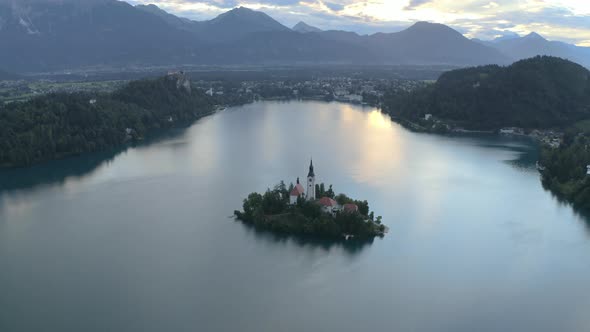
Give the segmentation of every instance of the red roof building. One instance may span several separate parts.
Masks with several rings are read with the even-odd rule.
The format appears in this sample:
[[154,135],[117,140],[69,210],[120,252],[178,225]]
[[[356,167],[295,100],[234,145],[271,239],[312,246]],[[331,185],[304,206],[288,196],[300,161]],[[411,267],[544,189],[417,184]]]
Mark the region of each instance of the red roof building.
[[334,200],[328,197],[324,197],[319,200],[319,203],[321,206],[333,208],[337,206],[337,202]]
[[299,183],[293,188],[293,189],[290,194],[292,196],[297,196],[297,197],[301,196],[305,194],[305,190],[303,186]]

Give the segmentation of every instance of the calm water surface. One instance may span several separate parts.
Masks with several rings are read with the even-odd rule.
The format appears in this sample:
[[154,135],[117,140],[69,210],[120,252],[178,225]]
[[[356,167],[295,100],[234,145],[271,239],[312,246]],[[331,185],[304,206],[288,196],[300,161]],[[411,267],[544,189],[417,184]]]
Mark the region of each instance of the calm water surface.
[[[544,191],[533,167],[537,152],[535,146],[523,140],[489,137],[448,137],[411,133],[373,109],[334,103],[306,102],[265,102],[231,109],[203,119],[191,127],[124,152],[93,155],[46,164],[34,168],[0,172],[0,331],[253,331],[590,331],[590,237],[588,221]],[[363,247],[313,243],[259,233],[228,218],[249,192],[260,191],[282,179],[289,181],[305,176],[312,155],[319,181],[333,184],[336,190],[369,200],[371,207],[392,229],[388,236]]]

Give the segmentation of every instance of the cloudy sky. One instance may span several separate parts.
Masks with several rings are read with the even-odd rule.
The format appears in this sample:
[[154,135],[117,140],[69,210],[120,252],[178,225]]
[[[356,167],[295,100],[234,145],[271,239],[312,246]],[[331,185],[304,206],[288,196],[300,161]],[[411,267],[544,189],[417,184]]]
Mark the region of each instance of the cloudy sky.
[[325,29],[342,29],[365,33],[398,31],[417,21],[427,21],[447,24],[460,31],[468,37],[488,39],[507,34],[516,33],[523,35],[535,31],[549,39],[570,42],[583,46],[590,46],[590,0],[402,0],[237,0],[129,0],[134,4],[141,4],[153,3],[174,14],[197,20],[210,19],[221,13],[237,6],[243,6],[263,11],[289,27],[300,21]]

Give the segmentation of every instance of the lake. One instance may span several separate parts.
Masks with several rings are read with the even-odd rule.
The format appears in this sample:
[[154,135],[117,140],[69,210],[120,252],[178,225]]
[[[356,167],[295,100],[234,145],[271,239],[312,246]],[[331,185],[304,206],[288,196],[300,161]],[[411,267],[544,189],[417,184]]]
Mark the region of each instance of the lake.
[[[261,102],[233,108],[202,119],[189,128],[178,130],[135,147],[52,162],[31,168],[0,171],[0,331],[253,331],[590,331],[590,228],[588,220],[544,190],[534,166],[539,149],[526,139],[485,136],[450,137],[409,132],[373,108],[321,102]],[[333,244],[261,233],[229,218],[249,192],[262,191],[284,179],[288,183],[305,177],[312,156],[318,181],[334,185],[335,191],[369,201],[372,210],[391,228],[387,236],[367,244]]]

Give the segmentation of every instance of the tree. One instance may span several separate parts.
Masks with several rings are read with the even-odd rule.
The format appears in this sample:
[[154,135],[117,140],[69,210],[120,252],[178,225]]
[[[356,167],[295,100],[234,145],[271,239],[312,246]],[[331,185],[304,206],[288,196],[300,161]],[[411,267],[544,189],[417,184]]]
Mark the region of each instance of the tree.
[[325,196],[333,199],[335,196],[335,194],[333,190],[332,185],[330,185],[328,191],[325,192]]

